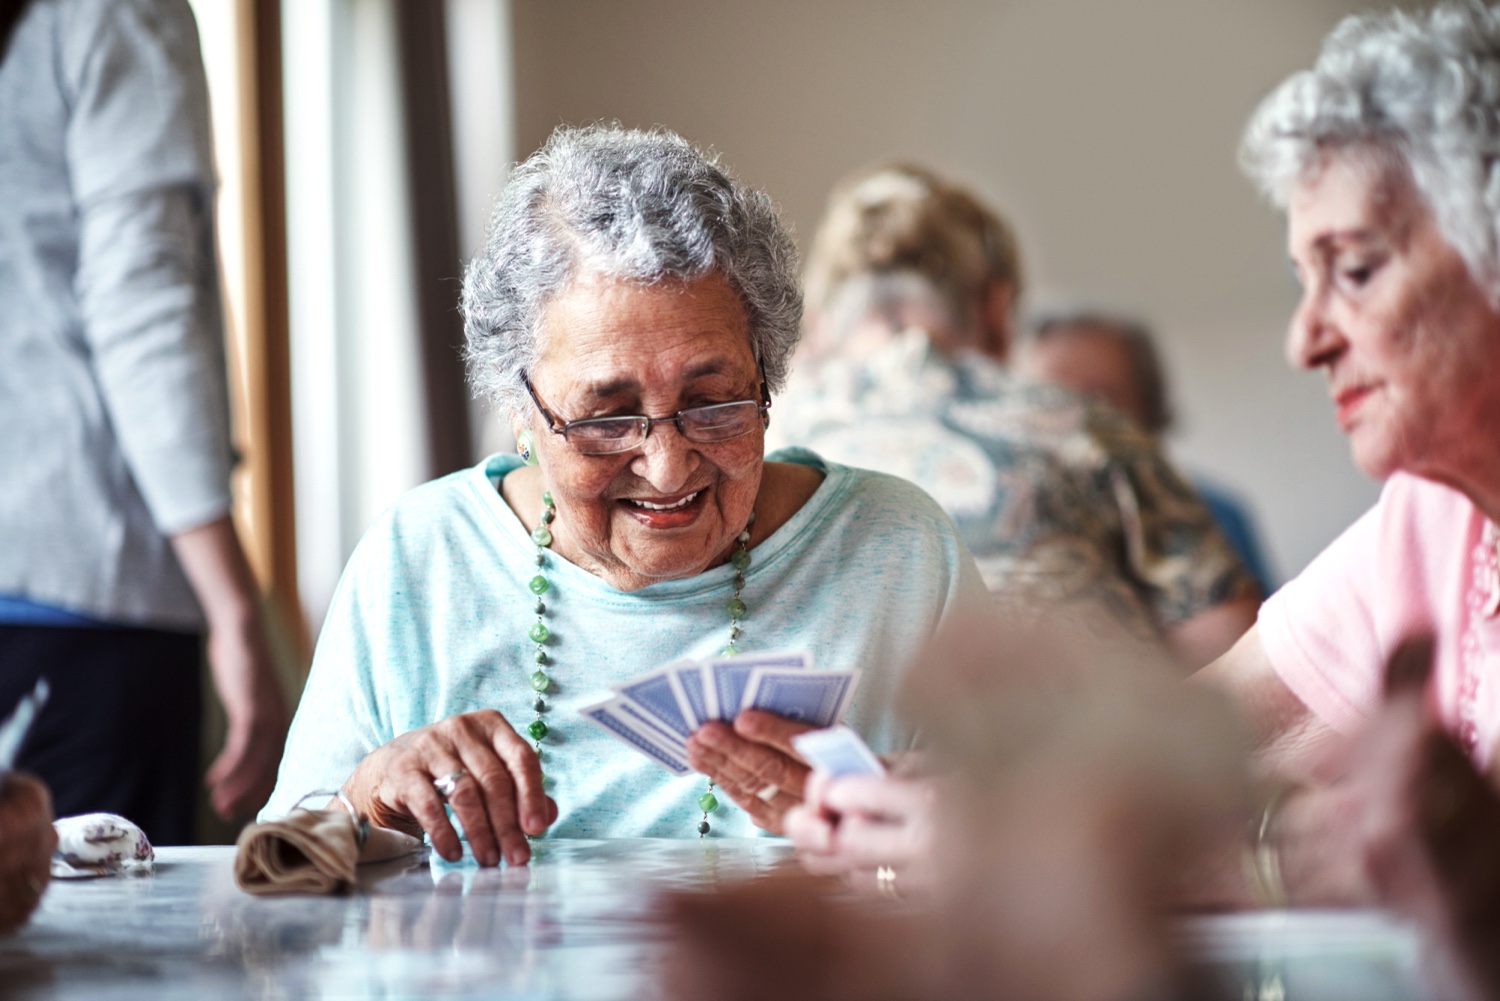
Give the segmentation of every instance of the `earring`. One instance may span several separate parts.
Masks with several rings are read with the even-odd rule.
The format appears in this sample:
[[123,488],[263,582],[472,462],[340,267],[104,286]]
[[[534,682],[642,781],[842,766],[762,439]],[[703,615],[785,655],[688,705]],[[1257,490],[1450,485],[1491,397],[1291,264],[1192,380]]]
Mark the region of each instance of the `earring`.
[[516,448],[525,465],[532,466],[538,465],[538,459],[535,452],[532,434],[529,429],[524,429],[517,434]]

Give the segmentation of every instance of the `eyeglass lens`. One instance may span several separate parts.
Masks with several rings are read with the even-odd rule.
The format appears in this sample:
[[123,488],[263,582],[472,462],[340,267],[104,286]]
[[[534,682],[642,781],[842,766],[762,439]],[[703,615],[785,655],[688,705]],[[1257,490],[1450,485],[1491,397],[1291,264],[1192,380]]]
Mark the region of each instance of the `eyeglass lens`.
[[[680,431],[688,440],[703,443],[723,441],[749,433],[756,426],[760,406],[751,400],[688,409],[665,421],[676,423]],[[649,421],[643,417],[593,419],[573,422],[565,426],[564,433],[574,447],[597,454],[632,449],[645,440],[648,425],[660,421]]]

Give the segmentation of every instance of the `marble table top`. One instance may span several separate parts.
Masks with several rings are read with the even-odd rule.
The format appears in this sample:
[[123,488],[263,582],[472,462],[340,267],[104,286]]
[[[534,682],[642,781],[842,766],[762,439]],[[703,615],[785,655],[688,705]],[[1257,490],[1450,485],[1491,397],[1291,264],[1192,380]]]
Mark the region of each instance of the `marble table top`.
[[361,868],[361,886],[353,895],[329,897],[253,897],[238,890],[231,874],[232,847],[161,848],[153,876],[54,882],[26,928],[0,942],[0,996],[43,999],[356,998],[619,999],[649,996],[654,929],[643,920],[655,888],[709,888],[793,864],[789,845],[770,839],[538,841],[530,866],[481,869],[470,862],[450,865],[424,852],[404,861]]
[[[359,889],[347,896],[266,898],[245,895],[232,883],[232,847],[159,849],[155,875],[53,883],[28,926],[0,942],[0,997],[33,999],[324,998],[562,999],[584,1001],[653,997],[652,968],[662,946],[654,926],[645,920],[655,888],[709,888],[795,865],[788,845],[771,839],[539,841],[529,867],[480,869],[468,862],[451,866],[425,854],[363,870]],[[1245,984],[1247,999],[1358,997],[1372,1001],[1415,999],[1416,938],[1396,922],[1370,913],[1248,914],[1191,920],[1182,927],[1193,954]]]

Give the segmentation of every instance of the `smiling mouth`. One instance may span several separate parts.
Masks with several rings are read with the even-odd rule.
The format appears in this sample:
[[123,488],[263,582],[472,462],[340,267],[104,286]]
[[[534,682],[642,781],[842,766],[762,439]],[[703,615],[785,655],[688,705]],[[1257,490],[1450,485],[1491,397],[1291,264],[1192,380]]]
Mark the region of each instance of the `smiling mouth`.
[[703,491],[699,490],[685,496],[676,501],[669,503],[657,503],[638,499],[628,498],[624,499],[627,503],[648,511],[672,511],[681,509],[692,503]]

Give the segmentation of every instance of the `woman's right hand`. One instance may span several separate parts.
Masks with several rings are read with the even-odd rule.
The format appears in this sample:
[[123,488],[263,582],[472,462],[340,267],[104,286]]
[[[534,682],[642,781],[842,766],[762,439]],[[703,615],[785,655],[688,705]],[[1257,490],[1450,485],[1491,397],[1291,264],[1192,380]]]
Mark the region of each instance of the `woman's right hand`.
[[[543,791],[541,770],[537,754],[497,710],[484,710],[453,716],[399,736],[364,757],[344,786],[345,795],[373,824],[415,832],[425,830],[435,851],[450,863],[462,858],[462,842],[443,807],[450,806],[462,826],[477,862],[483,866],[498,865],[502,858],[511,865],[526,864],[531,852],[525,836],[542,834],[557,817],[557,805]],[[445,798],[433,783],[450,774],[456,776],[452,793]]]

